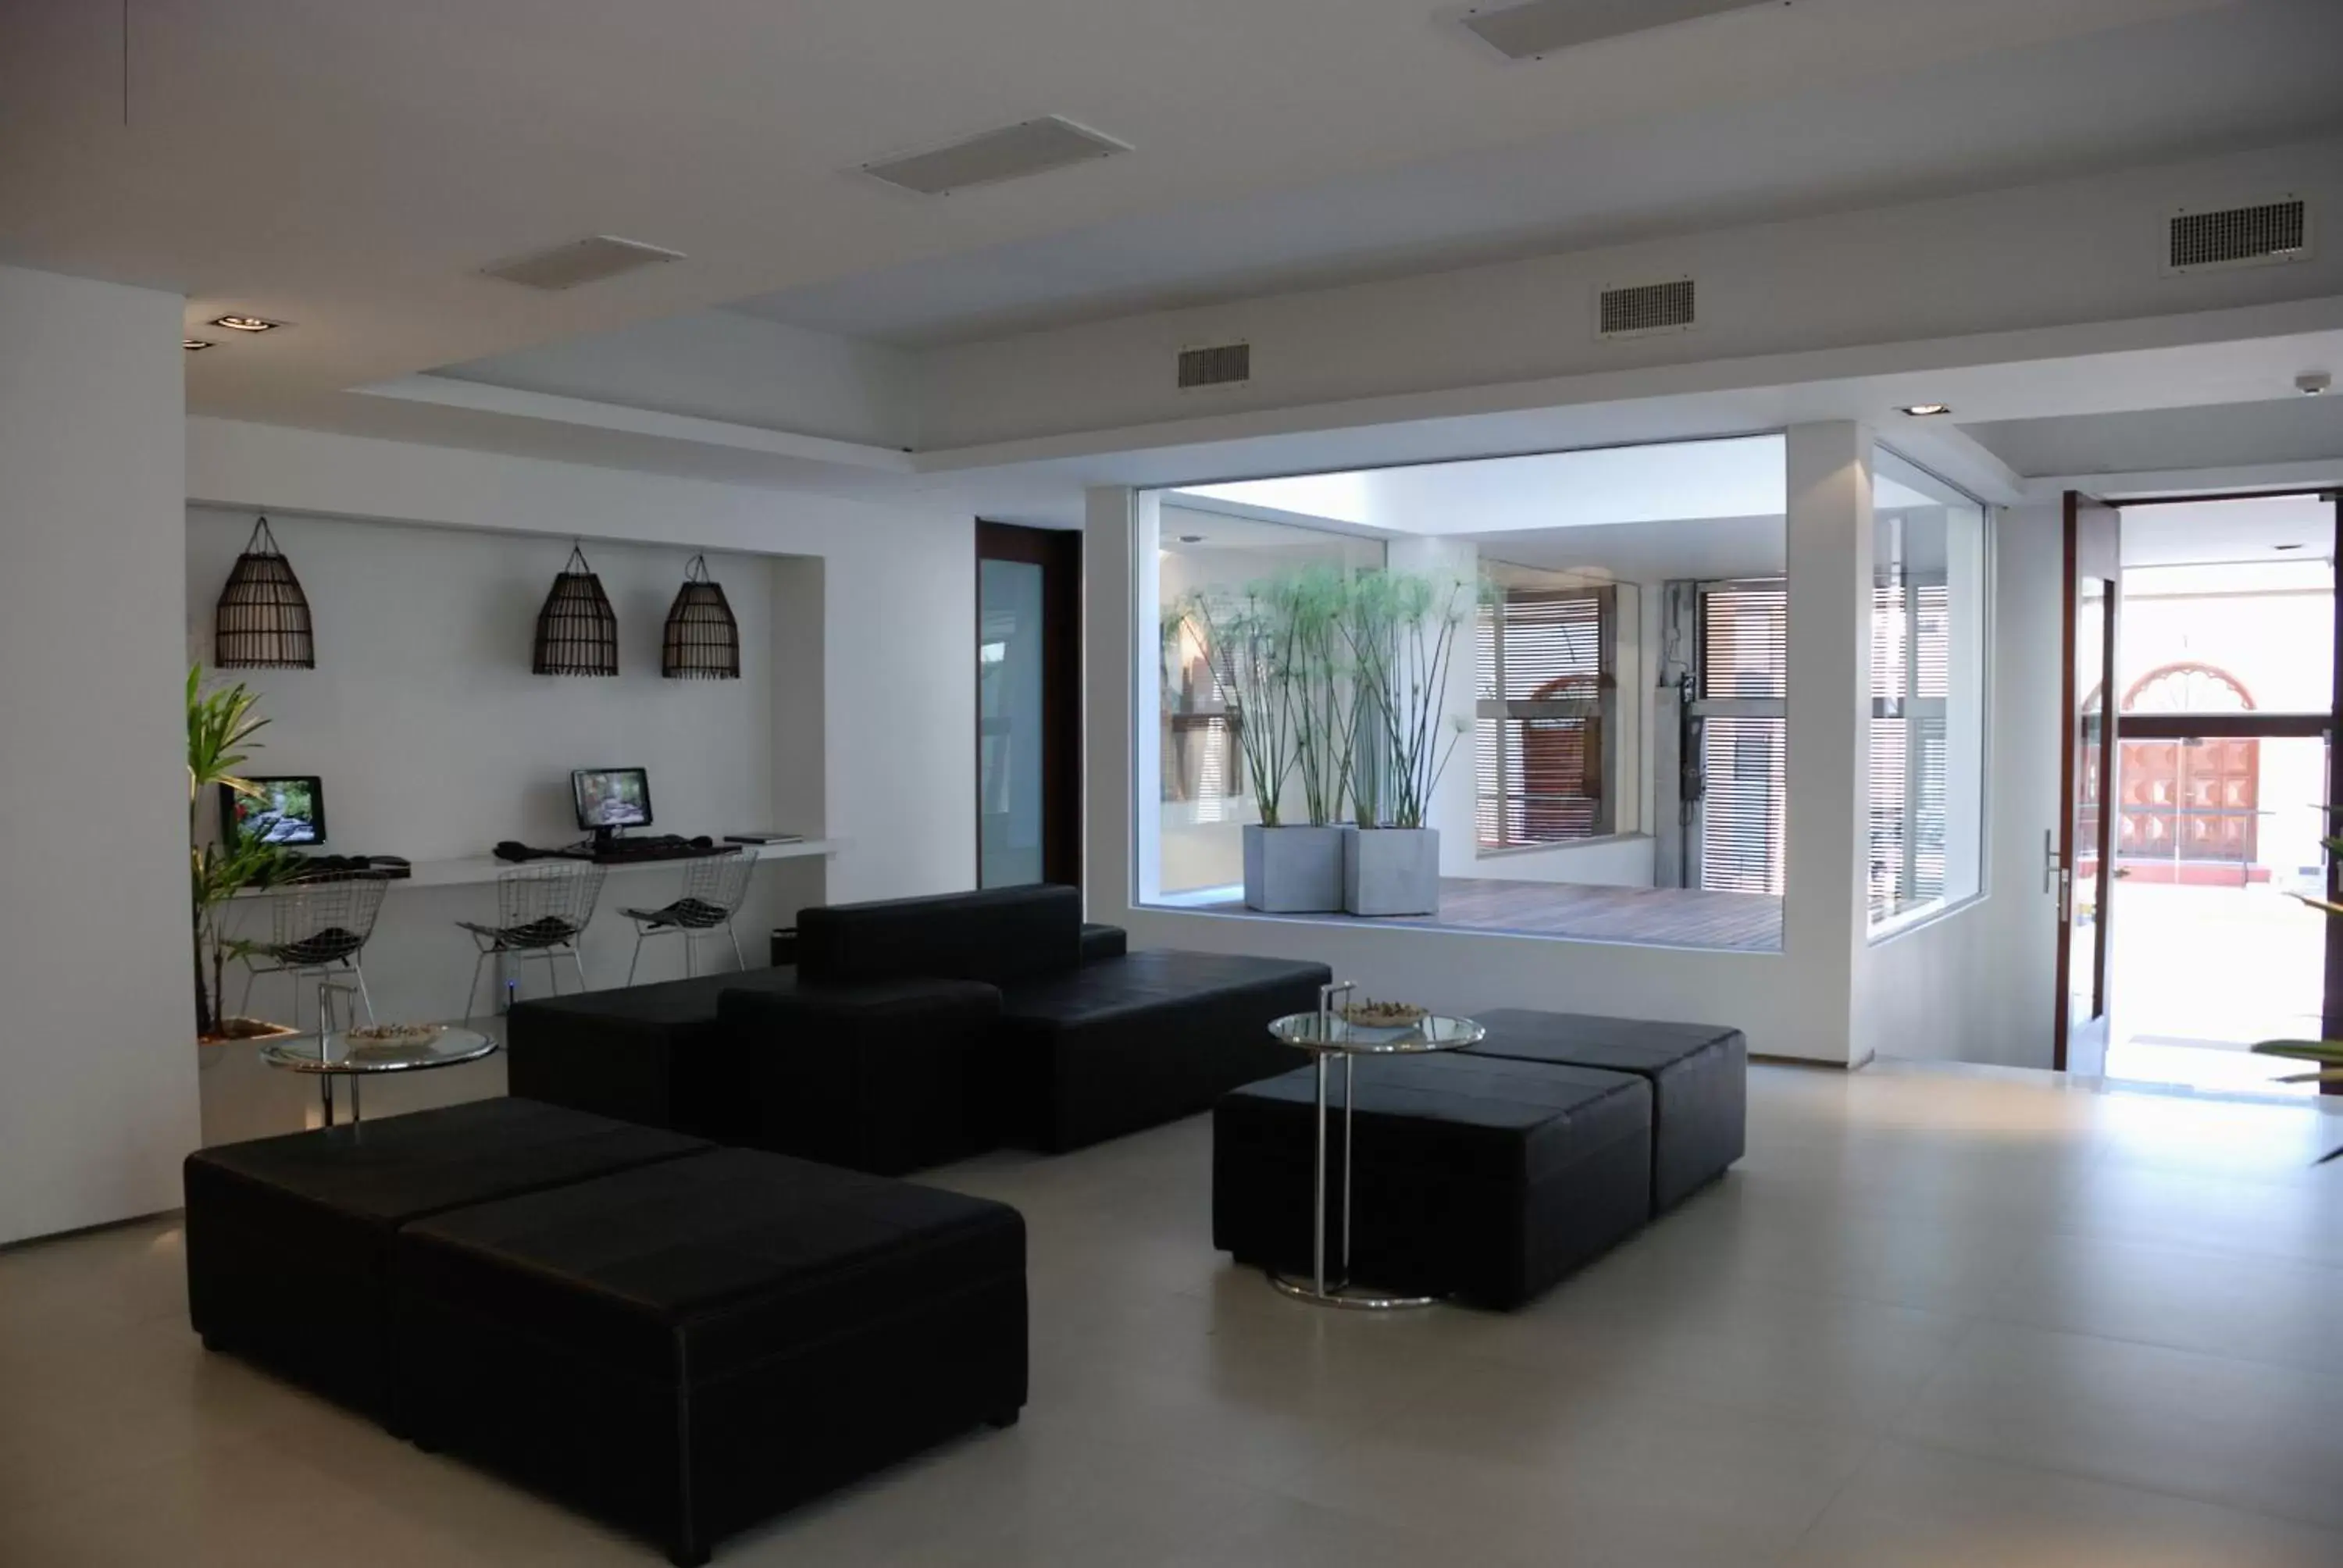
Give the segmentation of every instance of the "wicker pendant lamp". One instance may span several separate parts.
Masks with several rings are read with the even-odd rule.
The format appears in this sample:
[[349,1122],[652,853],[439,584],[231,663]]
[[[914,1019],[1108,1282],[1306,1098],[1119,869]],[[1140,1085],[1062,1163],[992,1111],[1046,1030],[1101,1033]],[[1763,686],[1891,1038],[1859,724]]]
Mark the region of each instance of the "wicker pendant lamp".
[[316,668],[311,611],[304,590],[262,516],[232,569],[216,606],[214,664],[219,668]]
[[667,617],[663,634],[662,678],[734,679],[741,675],[739,626],[721,586],[710,579],[704,556],[695,556],[688,567],[686,578]]
[[618,673],[616,617],[608,595],[576,545],[548,594],[537,619],[532,670],[538,675],[615,676]]

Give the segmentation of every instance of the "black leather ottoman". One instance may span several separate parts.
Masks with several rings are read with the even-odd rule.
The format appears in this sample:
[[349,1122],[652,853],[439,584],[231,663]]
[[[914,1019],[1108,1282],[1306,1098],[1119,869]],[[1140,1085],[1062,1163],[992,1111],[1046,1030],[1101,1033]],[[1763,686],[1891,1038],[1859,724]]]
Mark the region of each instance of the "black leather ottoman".
[[1282,1014],[1313,1010],[1331,972],[1322,965],[1264,958],[1163,950],[1144,950],[1082,964],[1079,969],[1005,984],[998,1034],[995,1112],[1004,1139],[1049,1152],[1068,1151],[1205,1111],[1229,1089],[1291,1070],[1302,1056],[1268,1035],[1267,1024]]
[[474,1457],[662,1543],[676,1563],[704,1563],[717,1539],[980,1424],[1013,1422],[1027,1395],[1024,1223],[1012,1208],[759,1151],[728,1150],[437,1217],[401,1231],[397,1268],[400,1332],[412,1351],[404,1404],[417,1442]]
[[498,1099],[208,1149],[188,1155],[183,1166],[189,1316],[208,1349],[233,1351],[397,1425],[392,1400],[397,1380],[389,1308],[392,1237],[400,1224],[441,1211],[708,1151],[702,1141],[523,1100]]
[[724,1141],[745,1141],[755,1127],[754,1105],[742,1082],[742,1065],[727,1047],[718,1020],[719,998],[731,990],[788,993],[797,986],[796,970],[783,967],[532,1000],[514,1006],[506,1021],[508,1085],[512,1094]]
[[1747,1050],[1742,1031],[1723,1026],[1656,1022],[1521,1010],[1499,1010],[1473,1015],[1486,1030],[1486,1039],[1470,1050],[1476,1056],[1554,1063],[1636,1074],[1650,1082],[1654,1097],[1653,1201],[1654,1214],[1666,1211],[1725,1171],[1745,1152]]
[[752,1124],[739,1141],[762,1149],[880,1175],[897,1175],[952,1161],[993,1147],[997,1138],[983,1107],[987,1049],[1001,1007],[999,990],[978,982],[920,980],[825,989],[727,990],[719,1002],[719,1019],[737,1069],[734,1091],[754,1108]]
[[[1458,1055],[1359,1060],[1357,1066],[1351,1274],[1358,1282],[1404,1293],[1453,1294],[1481,1305],[1509,1309],[1530,1300],[1641,1227],[1650,1216],[1650,1088],[1633,1075]],[[1315,1077],[1309,1068],[1228,1093],[1214,1109],[1213,1243],[1241,1262],[1306,1276],[1311,1267]],[[1329,1113],[1329,1269],[1339,1221],[1342,1121],[1338,1111]],[[1338,1105],[1341,1063],[1330,1064]]]
[[1106,923],[1086,922],[1081,926],[1080,949],[1081,962],[1089,963],[1099,960],[1124,956],[1128,951],[1128,935],[1123,928]]

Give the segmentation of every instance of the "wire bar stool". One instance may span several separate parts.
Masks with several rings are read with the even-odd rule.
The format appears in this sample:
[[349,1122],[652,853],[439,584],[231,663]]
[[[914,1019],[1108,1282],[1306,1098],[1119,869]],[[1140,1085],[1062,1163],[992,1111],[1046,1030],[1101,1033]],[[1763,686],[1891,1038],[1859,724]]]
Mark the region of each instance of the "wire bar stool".
[[593,916],[607,871],[603,865],[581,862],[545,861],[523,865],[498,874],[497,880],[498,915],[493,926],[461,920],[456,923],[473,939],[478,952],[460,1017],[470,1017],[482,970],[492,957],[498,960],[499,975],[507,955],[537,955],[544,959],[553,994],[560,994],[557,957],[571,959],[581,991],[589,988],[578,944]]
[[632,986],[646,937],[678,934],[683,940],[686,977],[696,974],[694,950],[697,939],[721,930],[730,940],[738,969],[746,969],[733,921],[748,892],[755,861],[745,850],[738,848],[688,862],[682,897],[659,909],[624,908],[620,912],[636,924],[637,940],[626,983]]
[[[240,955],[246,970],[239,1011],[247,1011],[254,980],[261,975],[287,975],[294,980],[294,1027],[299,1030],[303,980],[317,980],[320,999],[329,994],[326,982],[346,974],[355,983],[356,994],[369,1023],[375,1019],[359,958],[375,928],[387,887],[387,879],[375,872],[332,872],[306,877],[264,894],[269,904],[269,938],[251,944]],[[330,990],[343,997],[346,1015],[350,987],[336,984]],[[320,1019],[320,1028],[331,1028],[330,1020]]]

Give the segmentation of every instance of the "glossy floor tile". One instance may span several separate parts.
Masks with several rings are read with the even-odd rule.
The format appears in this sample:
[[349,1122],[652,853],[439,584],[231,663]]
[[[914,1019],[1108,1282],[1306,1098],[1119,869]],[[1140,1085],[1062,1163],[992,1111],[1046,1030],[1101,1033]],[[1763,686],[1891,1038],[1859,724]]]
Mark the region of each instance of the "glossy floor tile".
[[[1750,1152],[1741,1168],[1609,1257],[1518,1313],[1332,1314],[1286,1301],[1211,1250],[1209,1121],[1197,1120],[1056,1160],[1001,1151],[930,1179],[1017,1204],[1030,1221],[1032,1401],[1018,1428],[970,1436],[724,1544],[718,1561],[749,1565],[1314,1565],[1369,1568],[1464,1561],[1496,1568],[2299,1568],[2343,1563],[2343,1361],[2328,1329],[2343,1292],[2343,1165],[2312,1167],[2343,1125],[2317,1108],[2107,1093],[2044,1075],[1885,1064],[1855,1075],[1765,1067],[1753,1073]],[[199,1348],[186,1329],[176,1223],[170,1218],[0,1251],[0,1564],[652,1564],[658,1552],[448,1459],[420,1453],[324,1401]],[[206,1109],[299,1124],[289,1086],[246,1074]]]

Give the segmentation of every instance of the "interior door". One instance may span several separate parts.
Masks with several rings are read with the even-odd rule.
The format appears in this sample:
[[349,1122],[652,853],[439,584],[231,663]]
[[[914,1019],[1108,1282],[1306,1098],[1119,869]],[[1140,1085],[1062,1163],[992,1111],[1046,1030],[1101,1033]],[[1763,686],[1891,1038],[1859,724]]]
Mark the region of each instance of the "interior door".
[[2107,806],[2123,799],[2117,779],[2117,707],[2110,691],[2119,643],[2121,587],[2119,514],[2113,508],[2069,491],[2065,499],[2066,658],[2063,686],[2062,810],[2052,866],[2059,901],[2055,1068],[2088,1075],[2103,1074],[2110,1029],[2111,893],[2116,871],[2116,824],[2120,814]]
[[1080,533],[978,522],[977,768],[978,886],[987,888],[1044,882],[1076,884],[1080,879]]

